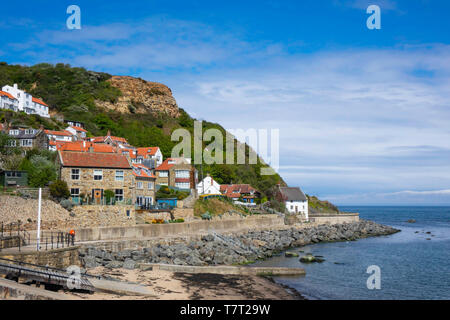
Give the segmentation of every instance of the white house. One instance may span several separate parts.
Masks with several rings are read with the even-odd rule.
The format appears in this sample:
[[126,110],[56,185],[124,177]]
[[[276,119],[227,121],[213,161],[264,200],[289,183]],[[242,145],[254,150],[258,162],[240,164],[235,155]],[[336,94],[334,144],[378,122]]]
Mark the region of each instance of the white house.
[[6,92],[2,91],[0,91],[0,109],[8,109],[17,112],[18,110],[19,101],[10,94]]
[[74,136],[76,136],[82,139],[84,139],[86,138],[87,130],[81,127],[70,125],[72,126],[67,127],[65,130],[69,132]]
[[290,213],[303,214],[307,221],[309,220],[308,213],[308,200],[304,193],[302,192],[300,188],[296,187],[279,187],[279,190],[286,207],[286,208]]
[[202,181],[198,183],[197,188],[198,193],[199,195],[210,194],[214,194],[221,195],[220,189],[220,185],[208,174]]
[[65,131],[61,131],[45,130],[45,132],[47,135],[50,141],[62,141],[69,142],[73,141],[73,135],[71,132]]
[[18,111],[22,111],[28,114],[35,114],[39,115],[43,117],[49,118],[49,110],[48,105],[41,100],[32,96],[32,95],[22,90],[18,89],[17,83],[12,86],[7,85],[2,88],[2,92],[3,91],[9,94],[18,100]]

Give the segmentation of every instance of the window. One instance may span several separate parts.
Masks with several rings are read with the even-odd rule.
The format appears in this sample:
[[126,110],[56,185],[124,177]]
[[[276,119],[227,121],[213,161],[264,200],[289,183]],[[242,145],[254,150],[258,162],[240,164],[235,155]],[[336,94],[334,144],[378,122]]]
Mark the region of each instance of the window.
[[175,174],[176,178],[189,178],[189,170],[175,170]]
[[72,169],[71,172],[71,179],[74,180],[79,180],[80,176],[80,169]]
[[30,134],[31,135],[35,133],[36,132],[32,129],[26,129],[25,132],[25,134]]
[[142,181],[138,181],[137,184],[137,188],[139,189],[143,189],[143,182]]
[[148,189],[151,189],[149,190],[154,189],[154,183],[152,182],[148,182]]
[[11,135],[19,135],[19,130],[10,130],[9,133]]
[[183,189],[190,189],[190,183],[188,182],[178,182],[174,185],[178,188]]
[[124,171],[120,170],[116,170],[115,180],[118,181],[124,181]]
[[20,145],[23,147],[31,147],[33,144],[33,140],[31,139],[21,139],[20,141]]
[[71,190],[70,188],[71,197],[74,198],[79,197],[80,194],[80,190],[77,188],[72,188]]
[[15,140],[9,140],[8,143],[9,146],[12,147],[16,147],[17,143],[17,141]]
[[115,197],[116,201],[122,201],[124,200],[123,195],[123,189],[115,189]]
[[103,179],[103,171],[101,170],[94,170],[94,180],[99,181]]
[[168,177],[168,171],[159,171],[159,177]]

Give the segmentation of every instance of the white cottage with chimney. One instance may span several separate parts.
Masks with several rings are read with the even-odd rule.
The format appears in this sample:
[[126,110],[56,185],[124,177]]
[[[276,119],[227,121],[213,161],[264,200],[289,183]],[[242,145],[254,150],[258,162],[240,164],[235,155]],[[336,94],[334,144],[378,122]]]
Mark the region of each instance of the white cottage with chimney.
[[198,183],[197,188],[198,194],[201,195],[207,195],[205,194],[212,195],[221,195],[220,189],[220,185],[208,174],[202,181]]

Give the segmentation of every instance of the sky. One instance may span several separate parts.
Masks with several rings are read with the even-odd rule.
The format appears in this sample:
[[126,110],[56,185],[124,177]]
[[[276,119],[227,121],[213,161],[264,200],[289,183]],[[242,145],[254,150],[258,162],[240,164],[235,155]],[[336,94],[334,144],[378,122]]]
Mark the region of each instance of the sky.
[[[450,0],[404,0],[202,1],[97,1],[43,1],[3,2],[1,12],[11,12],[0,20],[0,60],[11,64],[66,63],[116,75],[129,75],[163,83],[170,87],[179,106],[196,118],[219,123],[228,129],[279,129],[280,174],[289,185],[301,187],[303,191],[339,204],[396,205],[450,205],[450,51]],[[81,10],[81,30],[69,30],[66,25],[68,5],[77,4]],[[381,29],[368,30],[366,23],[370,15],[365,11],[369,5],[379,5],[381,12]]]

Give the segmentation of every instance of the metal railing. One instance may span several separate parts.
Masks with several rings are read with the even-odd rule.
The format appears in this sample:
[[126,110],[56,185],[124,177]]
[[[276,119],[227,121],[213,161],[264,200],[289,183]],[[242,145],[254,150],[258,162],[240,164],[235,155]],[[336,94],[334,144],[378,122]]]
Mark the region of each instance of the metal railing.
[[32,239],[30,233],[24,229],[20,221],[15,223],[4,224],[2,221],[0,228],[0,252],[3,249],[17,248],[20,253],[25,246],[33,248],[35,250],[50,250],[75,246],[75,234],[65,232],[41,231],[39,245],[39,249],[37,239]]
[[89,198],[85,199],[79,198],[73,198],[75,197],[71,198],[73,204],[76,205],[101,205],[106,206],[110,205],[114,206],[119,205],[133,205],[133,200],[131,199],[117,200],[112,198],[110,199],[103,198],[101,199],[95,199]]

